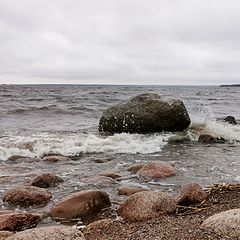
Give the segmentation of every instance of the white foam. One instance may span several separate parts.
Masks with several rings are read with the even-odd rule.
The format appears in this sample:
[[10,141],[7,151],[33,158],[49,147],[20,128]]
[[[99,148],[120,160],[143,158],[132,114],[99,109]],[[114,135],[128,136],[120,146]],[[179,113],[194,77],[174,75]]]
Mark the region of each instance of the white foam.
[[165,144],[167,144],[167,140],[171,134],[153,134],[149,135],[131,134],[124,133],[122,134],[116,134],[112,136],[104,137],[92,134],[86,134],[82,133],[76,134],[49,134],[48,133],[30,136],[13,136],[4,137],[1,142],[0,153],[0,159],[6,159],[15,154],[27,156],[36,156],[40,157],[47,153],[56,153],[64,155],[75,155],[81,153],[98,153],[102,152],[121,153],[134,154],[138,153],[145,154],[160,152]]
[[227,123],[219,121],[213,120],[207,120],[203,122],[196,122],[191,124],[190,128],[196,136],[197,137],[201,134],[209,134],[215,137],[222,137],[227,140],[232,141],[240,141],[240,125],[234,125]]

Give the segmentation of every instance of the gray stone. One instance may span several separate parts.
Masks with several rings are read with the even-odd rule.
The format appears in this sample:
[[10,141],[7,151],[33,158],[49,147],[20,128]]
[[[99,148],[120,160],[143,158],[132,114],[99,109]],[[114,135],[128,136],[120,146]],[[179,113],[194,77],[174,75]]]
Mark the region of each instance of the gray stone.
[[240,209],[231,209],[233,210],[224,211],[214,215],[208,218],[202,223],[202,227],[205,228],[209,228],[222,235],[225,236],[233,238],[240,238]]
[[127,102],[116,105],[111,107],[104,111],[100,120],[99,125],[99,131],[106,131],[112,133],[120,133],[124,132],[135,133],[148,133],[166,131],[181,131],[187,128],[190,124],[190,119],[187,111],[182,101],[178,100],[167,100],[161,97],[157,94],[151,93],[145,93],[137,96],[131,99]]
[[85,238],[82,233],[78,230],[71,227],[63,226],[52,226],[48,227],[42,227],[33,229],[29,229],[21,232],[19,232],[7,238],[7,240],[56,240],[63,240],[67,239],[76,240],[85,240]]

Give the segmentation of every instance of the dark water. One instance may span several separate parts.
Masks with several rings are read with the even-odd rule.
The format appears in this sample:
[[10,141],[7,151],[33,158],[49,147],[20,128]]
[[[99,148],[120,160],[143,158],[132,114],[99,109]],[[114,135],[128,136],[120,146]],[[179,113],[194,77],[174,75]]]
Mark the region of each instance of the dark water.
[[[1,196],[8,189],[16,185],[25,183],[41,172],[50,172],[62,176],[65,181],[62,186],[53,190],[54,201],[77,190],[93,188],[100,188],[108,191],[113,199],[118,199],[117,188],[121,185],[128,184],[141,185],[156,190],[172,190],[184,183],[194,181],[206,186],[213,183],[240,181],[240,125],[233,126],[221,120],[228,115],[234,115],[239,123],[240,117],[240,88],[230,87],[182,87],[131,86],[87,86],[71,85],[63,86],[59,85],[37,86],[14,86],[0,85],[0,172]],[[146,135],[130,134],[116,134],[112,136],[102,136],[97,132],[98,122],[103,111],[111,105],[116,104],[133,96],[148,92],[154,92],[166,97],[183,99],[193,122],[187,132],[192,141],[186,144],[168,144],[168,138],[176,134],[164,133]],[[126,168],[134,163],[144,163],[153,160],[159,160],[169,162],[174,165],[177,171],[177,175],[158,182],[147,182],[139,179],[135,176],[129,176]],[[61,163],[49,164],[38,161],[27,163],[21,162],[9,164],[6,159],[12,155],[17,154],[39,158],[48,153],[60,154],[70,156],[79,155],[74,161]],[[102,187],[97,184],[88,184],[81,182],[84,177],[97,176],[100,172],[107,169],[114,169],[120,172],[123,177],[121,181],[111,186]],[[229,141],[224,144],[204,145],[198,144],[196,140],[201,133],[209,133],[215,136],[221,136]],[[94,162],[100,159],[103,163]]]

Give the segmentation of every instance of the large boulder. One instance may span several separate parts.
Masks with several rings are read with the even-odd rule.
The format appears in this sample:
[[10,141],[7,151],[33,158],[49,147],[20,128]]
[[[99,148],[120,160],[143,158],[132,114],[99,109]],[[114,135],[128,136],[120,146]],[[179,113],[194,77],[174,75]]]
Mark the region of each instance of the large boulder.
[[13,205],[19,205],[24,207],[40,205],[46,205],[50,200],[52,196],[52,194],[48,191],[42,188],[37,187],[33,186],[20,186],[18,187],[10,190],[6,192],[3,198],[3,201]]
[[205,228],[209,228],[213,230],[218,233],[231,238],[232,239],[240,239],[240,209],[231,209],[233,210],[224,211],[214,215],[208,218],[202,223],[202,227]]
[[147,94],[142,94],[135,97],[126,102],[113,106],[104,111],[100,120],[99,125],[99,131],[104,131],[112,133],[120,133],[124,132],[133,133],[148,133],[166,131],[181,131],[187,128],[190,124],[190,119],[187,111],[182,101],[178,100],[168,100],[163,98],[157,94],[151,93],[145,93]]
[[141,221],[149,219],[158,217],[162,215],[168,215],[176,211],[176,203],[174,197],[171,195],[166,193],[160,192],[145,191],[143,192],[139,192],[132,195],[120,206],[118,210],[118,214],[125,219],[125,220],[134,222],[135,221]]
[[55,205],[51,211],[51,217],[54,219],[75,219],[79,217],[87,217],[93,214],[94,214],[98,213],[101,209],[112,206],[110,201],[109,196],[106,192],[102,191],[94,190],[85,190],[73,194],[69,196],[66,200],[64,200],[56,205]]
[[85,238],[81,232],[80,231],[69,226],[45,226],[47,227],[42,227],[33,229],[29,229],[21,232],[19,232],[7,238],[9,240],[42,240],[46,239],[53,240],[62,240],[66,239],[77,240],[85,240]]
[[38,223],[38,222],[42,220],[42,215],[38,214],[30,213],[19,212],[11,211],[0,211],[0,231],[6,230],[9,231],[17,231],[29,228],[35,227]]
[[155,161],[157,162],[150,162],[146,164],[141,168],[137,171],[137,175],[141,178],[154,179],[159,179],[168,177],[173,176],[176,174],[174,167],[167,163],[159,161],[160,162]]

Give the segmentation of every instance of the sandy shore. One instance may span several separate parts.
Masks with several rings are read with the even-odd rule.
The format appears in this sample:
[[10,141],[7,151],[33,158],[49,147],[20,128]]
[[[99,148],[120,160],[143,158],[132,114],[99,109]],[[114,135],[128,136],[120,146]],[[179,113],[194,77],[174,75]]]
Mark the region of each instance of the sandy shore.
[[[228,186],[223,188],[221,187],[214,187],[209,190],[210,194],[208,199],[203,203],[189,207],[181,207],[179,206],[177,211],[174,215],[161,217],[161,218],[149,220],[144,222],[139,222],[131,223],[121,220],[115,220],[109,224],[102,226],[97,226],[90,229],[87,228],[83,231],[87,240],[91,240],[95,239],[102,240],[140,240],[165,239],[176,240],[182,239],[186,240],[203,239],[221,240],[228,239],[235,239],[233,238],[228,238],[217,234],[210,230],[205,230],[201,228],[201,224],[205,219],[214,214],[223,211],[236,208],[240,208],[240,184],[236,184],[234,188]],[[101,218],[106,218],[106,213],[104,213]]]

